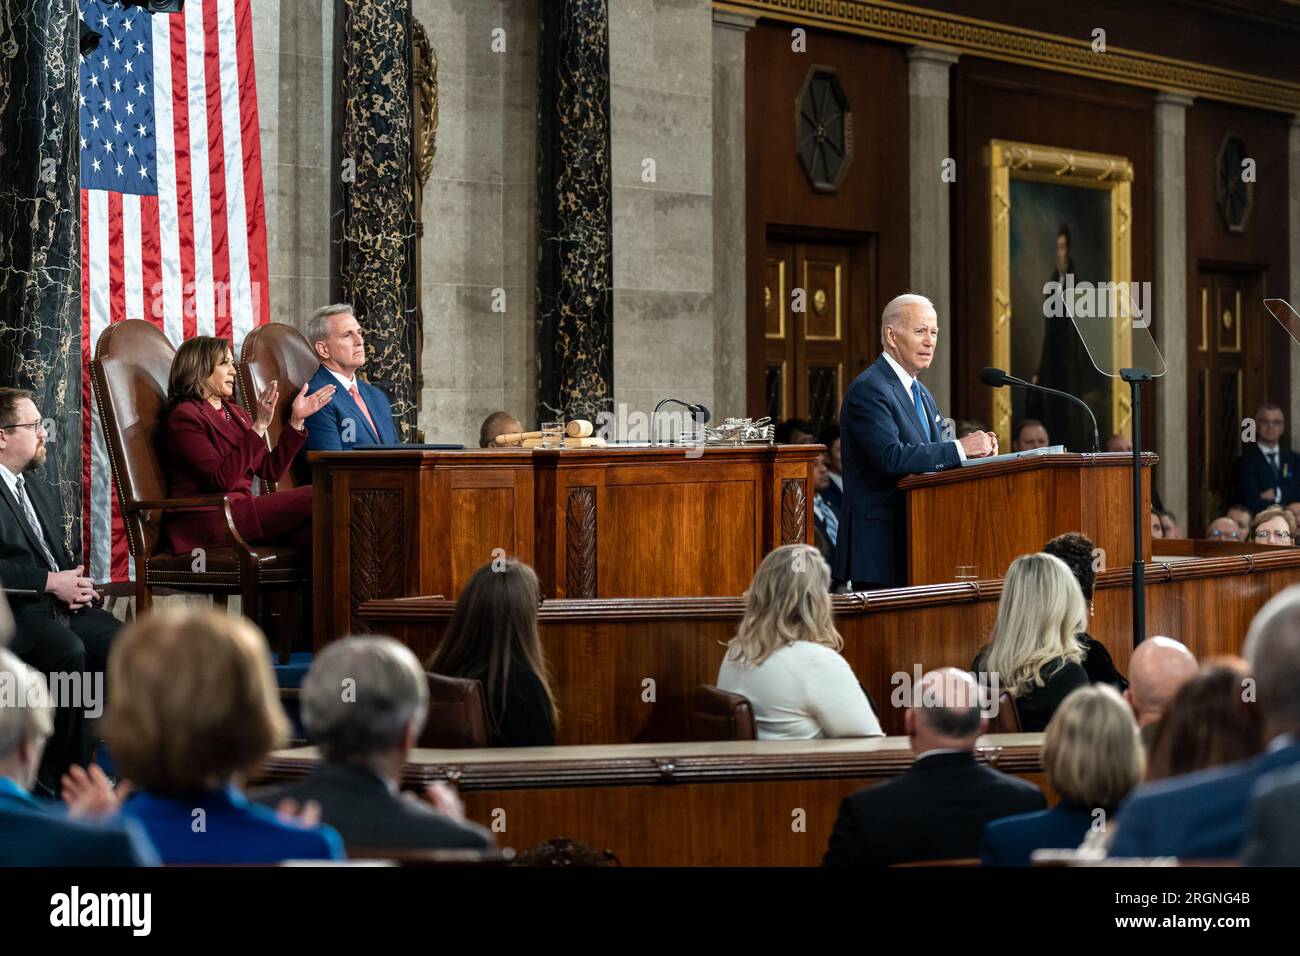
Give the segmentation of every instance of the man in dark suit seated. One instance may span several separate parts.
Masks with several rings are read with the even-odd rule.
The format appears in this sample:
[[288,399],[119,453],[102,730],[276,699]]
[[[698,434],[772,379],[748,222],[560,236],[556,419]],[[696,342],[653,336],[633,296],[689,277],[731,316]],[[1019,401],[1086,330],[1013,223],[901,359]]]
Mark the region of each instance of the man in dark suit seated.
[[1240,855],[1246,835],[1247,812],[1252,789],[1265,775],[1300,763],[1300,587],[1295,584],[1272,598],[1256,615],[1247,634],[1244,652],[1255,680],[1254,690],[1268,745],[1261,756],[1159,781],[1138,788],[1119,810],[1115,836],[1108,853],[1112,858],[1170,856],[1191,860],[1233,859]]
[[932,303],[922,295],[906,294],[894,298],[885,308],[881,318],[882,355],[853,381],[846,392],[840,412],[843,495],[833,573],[836,582],[848,582],[854,590],[905,585],[906,552],[904,498],[896,486],[905,475],[957,468],[964,459],[997,454],[997,439],[992,433],[979,431],[957,440],[945,438],[943,420],[932,395],[916,377],[932,363],[938,337],[938,319]]
[[843,498],[843,484],[840,428],[838,423],[831,423],[822,429],[817,441],[825,445],[826,449],[823,455],[828,473],[829,482],[822,492],[822,496],[838,516],[842,508]]
[[329,403],[306,420],[308,436],[303,451],[339,451],[380,444],[398,444],[400,440],[388,399],[380,389],[357,377],[366,360],[363,334],[349,304],[336,304],[319,308],[308,321],[305,336],[322,363],[308,383],[308,395],[328,385],[335,385],[336,389]]
[[1265,775],[1255,787],[1248,814],[1247,839],[1243,855],[1243,864],[1255,866],[1277,866],[1300,867],[1300,766]]
[[1253,515],[1272,504],[1283,505],[1300,498],[1300,455],[1280,443],[1286,425],[1284,413],[1279,406],[1268,402],[1256,412],[1256,443],[1247,449],[1233,464],[1232,502],[1248,507]]
[[0,867],[27,866],[77,866],[82,867],[158,865],[157,856],[143,831],[133,823],[113,822],[97,825],[68,820],[31,796],[28,791],[34,781],[42,750],[52,730],[51,709],[48,704],[48,687],[40,673],[26,666],[12,653],[0,647],[0,686],[7,688],[9,696],[0,708]]
[[1046,809],[1045,797],[1036,786],[976,763],[973,745],[988,723],[981,715],[977,684],[969,673],[953,668],[945,668],[925,674],[905,715],[905,724],[916,758],[911,768],[900,776],[844,797],[823,862],[823,866],[883,866],[906,862],[977,857],[985,824],[994,819]]
[[91,605],[98,599],[82,565],[75,565],[64,544],[63,519],[53,494],[39,470],[46,460],[46,430],[30,391],[0,387],[0,543],[0,580],[6,588],[31,592],[25,595],[10,595],[16,630],[10,649],[23,661],[43,673],[54,688],[80,689],[79,700],[58,702],[52,737],[46,747],[35,790],[39,795],[52,798],[59,793],[61,776],[71,764],[89,764],[95,743],[85,724],[85,713],[102,711],[105,669],[111,642],[121,623],[112,615]]
[[425,674],[411,650],[388,637],[350,637],[330,644],[318,654],[301,688],[302,721],[311,741],[322,750],[323,763],[303,782],[256,795],[256,801],[275,808],[287,797],[301,806],[312,800],[321,807],[321,822],[336,829],[350,852],[360,849],[483,849],[494,845],[490,831],[465,820],[456,797],[446,786],[435,782],[424,792],[429,803],[399,794],[402,767],[424,724],[428,705],[428,687]]

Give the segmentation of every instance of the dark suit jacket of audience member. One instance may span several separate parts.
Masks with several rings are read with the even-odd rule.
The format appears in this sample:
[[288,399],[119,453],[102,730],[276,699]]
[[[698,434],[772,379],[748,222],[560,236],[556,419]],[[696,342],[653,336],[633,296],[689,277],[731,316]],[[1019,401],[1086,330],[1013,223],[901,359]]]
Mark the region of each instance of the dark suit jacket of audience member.
[[1291,768],[1263,776],[1255,788],[1248,813],[1247,838],[1242,861],[1247,865],[1300,867],[1300,768]]
[[[990,822],[985,829],[980,851],[981,862],[987,866],[1024,867],[1031,866],[1031,854],[1038,849],[1076,849],[1084,840],[1093,824],[1095,808],[1062,803],[1052,809],[1000,819]],[[1105,822],[1109,823],[1113,812],[1107,808]]]
[[504,713],[500,721],[499,732],[491,737],[491,747],[555,746],[555,729],[542,682],[529,668],[516,661],[511,667],[507,689]]
[[391,792],[386,782],[370,768],[354,763],[327,762],[321,765],[305,781],[258,794],[255,801],[274,808],[283,798],[291,798],[300,806],[310,799],[320,803],[323,823],[337,830],[348,848],[475,849],[492,847],[493,839],[489,831],[473,823],[461,822],[436,811],[429,804]]
[[[1044,685],[1014,698],[1022,732],[1028,733],[1044,731],[1053,714],[1068,694],[1079,687],[1088,686],[1090,678],[1082,665],[1058,661],[1043,668]],[[986,670],[985,663],[987,652],[986,648],[979,653],[971,669],[981,676]]]
[[1091,684],[1108,684],[1121,693],[1128,688],[1129,683],[1125,677],[1119,673],[1106,646],[1086,632],[1076,636],[1085,651],[1083,667]]
[[883,866],[904,862],[977,857],[986,823],[997,818],[1045,809],[1044,795],[1034,785],[983,766],[968,752],[938,752],[917,760],[905,774],[844,797],[823,862],[824,866]]
[[1300,765],[1300,743],[1292,740],[1287,745],[1276,747],[1255,758],[1142,785],[1120,806],[1121,821],[1109,851],[1111,857],[1175,856],[1187,860],[1232,859],[1240,855],[1245,839],[1246,818],[1251,794],[1256,784],[1270,772]]
[[[1254,514],[1273,504],[1283,505],[1300,498],[1300,455],[1279,443],[1278,452],[1280,474],[1275,471],[1258,445],[1251,446],[1233,464],[1233,502],[1246,506]],[[1273,501],[1260,497],[1260,491],[1280,487],[1282,495],[1281,500]]]
[[142,830],[133,823],[126,821],[91,824],[68,820],[24,792],[11,780],[0,778],[0,867],[30,866],[53,867],[122,867],[158,865],[158,856]]

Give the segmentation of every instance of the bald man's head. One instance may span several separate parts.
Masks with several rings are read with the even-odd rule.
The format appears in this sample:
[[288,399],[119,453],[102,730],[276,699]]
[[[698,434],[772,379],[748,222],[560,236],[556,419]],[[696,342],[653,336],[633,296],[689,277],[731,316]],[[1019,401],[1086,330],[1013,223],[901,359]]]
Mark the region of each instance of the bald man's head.
[[971,749],[986,724],[982,717],[979,686],[969,673],[950,666],[926,673],[921,679],[918,696],[905,716],[906,729],[913,742],[913,750],[917,755],[937,748]]
[[1198,665],[1194,656],[1184,644],[1169,637],[1156,636],[1145,639],[1134,651],[1130,659],[1129,672],[1130,686],[1125,695],[1134,711],[1139,727],[1145,727],[1160,720],[1165,708],[1181,686],[1196,674]]

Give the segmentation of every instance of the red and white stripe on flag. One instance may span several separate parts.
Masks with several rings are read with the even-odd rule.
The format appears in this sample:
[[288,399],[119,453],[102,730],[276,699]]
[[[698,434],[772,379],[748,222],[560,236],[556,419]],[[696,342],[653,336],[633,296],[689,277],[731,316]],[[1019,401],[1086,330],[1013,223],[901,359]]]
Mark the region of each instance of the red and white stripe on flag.
[[[99,48],[81,59],[82,155],[81,223],[83,388],[83,546],[91,578],[97,582],[130,580],[134,575],[98,413],[90,386],[89,365],[100,333],[110,324],[125,319],[145,319],[157,325],[175,345],[197,334],[231,338],[236,354],[246,333],[269,320],[268,259],[250,0],[188,0],[182,14],[149,14],[102,0],[79,0],[82,18],[103,37]],[[125,185],[120,189],[101,188],[114,169]]]

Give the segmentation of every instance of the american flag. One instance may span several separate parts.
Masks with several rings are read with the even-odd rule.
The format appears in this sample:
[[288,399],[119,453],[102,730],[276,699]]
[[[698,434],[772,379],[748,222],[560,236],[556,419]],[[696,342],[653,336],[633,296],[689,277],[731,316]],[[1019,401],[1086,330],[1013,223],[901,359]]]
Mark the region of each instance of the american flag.
[[246,333],[269,319],[267,250],[250,0],[187,0],[182,14],[153,14],[105,0],[79,0],[81,18],[102,40],[80,63],[80,162],[81,166],[83,407],[93,410],[83,417],[84,553],[94,581],[125,581],[134,575],[90,383],[89,364],[100,332],[111,323],[131,317],[153,321],[175,345],[196,334],[232,338],[236,354]]

